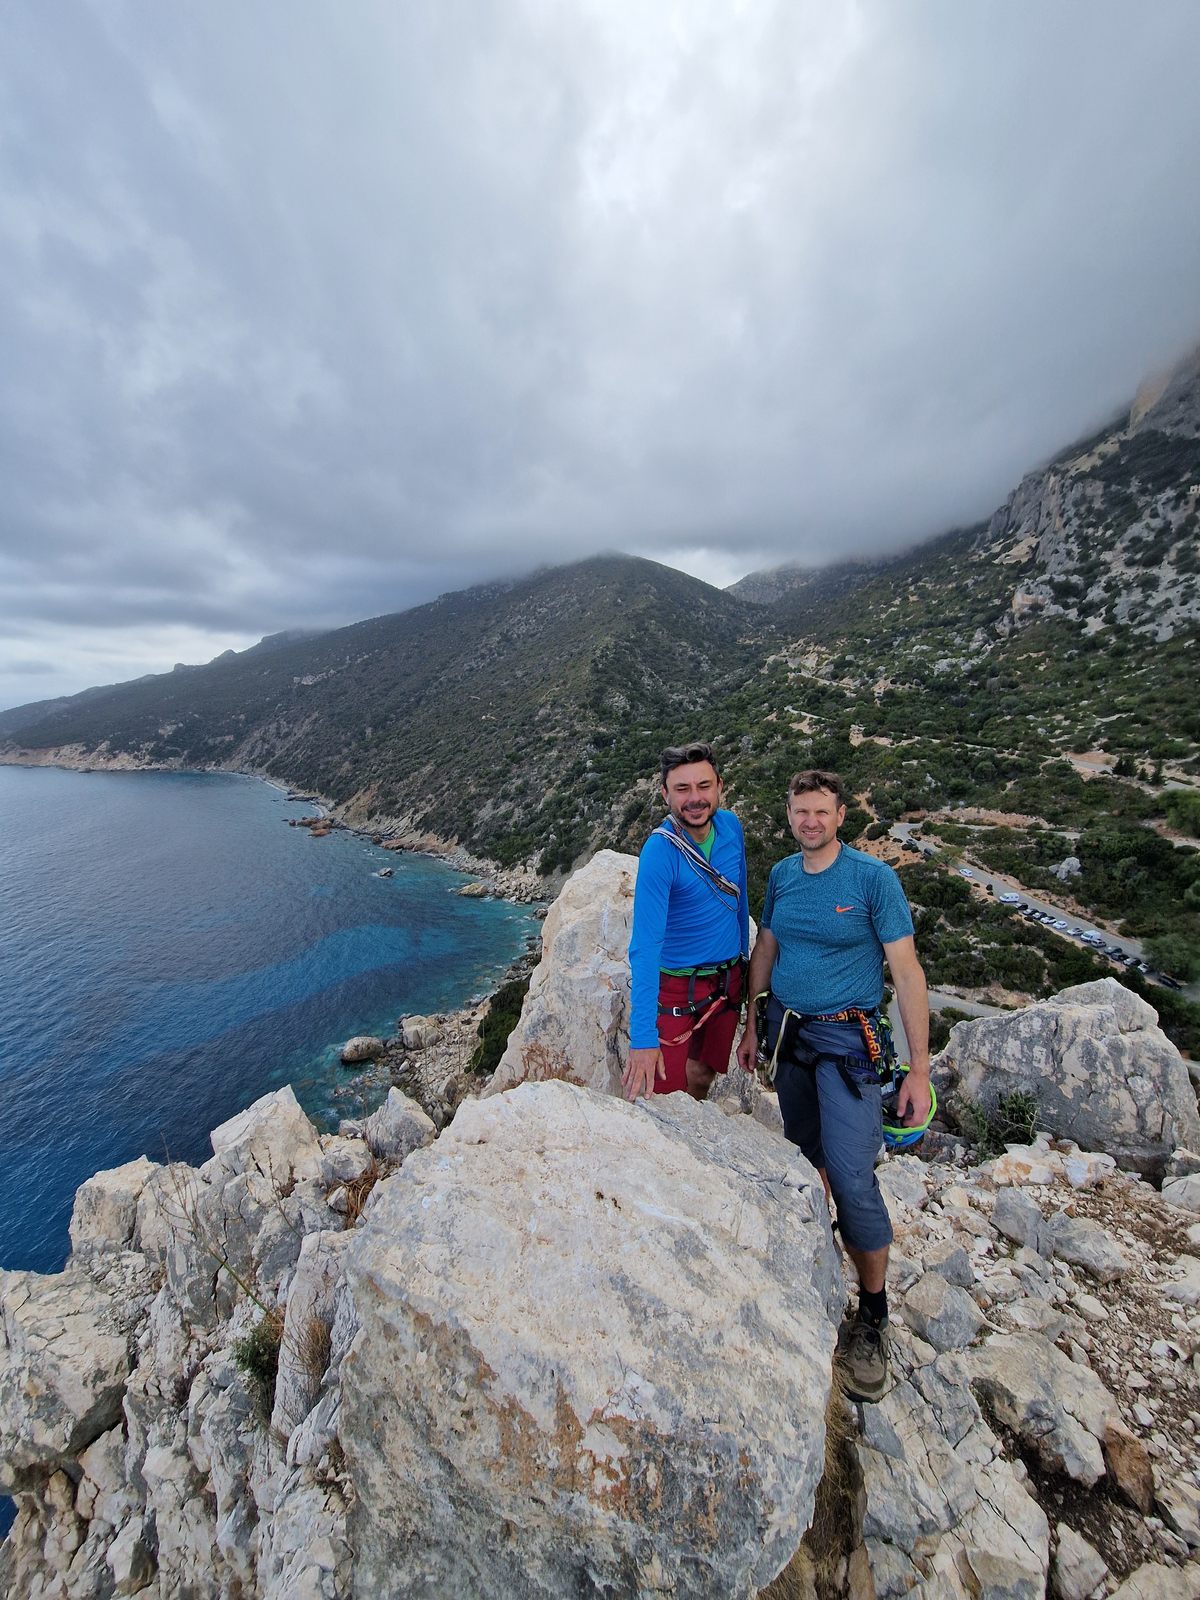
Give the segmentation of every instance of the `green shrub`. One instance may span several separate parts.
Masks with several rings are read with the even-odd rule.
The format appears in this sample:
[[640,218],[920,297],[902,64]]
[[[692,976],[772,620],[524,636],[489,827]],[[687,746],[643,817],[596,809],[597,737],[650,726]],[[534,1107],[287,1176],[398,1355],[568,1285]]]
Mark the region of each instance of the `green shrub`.
[[1028,1144],[1035,1138],[1039,1105],[1038,1096],[1031,1091],[1017,1089],[998,1095],[992,1103],[965,1100],[961,1106],[958,1119],[963,1132],[975,1147],[978,1160],[983,1162],[1001,1154],[1009,1143]]
[[527,977],[506,982],[493,996],[488,1011],[478,1029],[479,1040],[468,1062],[468,1071],[481,1076],[490,1076],[499,1063],[511,1034],[517,1023],[530,981]]
[[232,1351],[235,1363],[248,1378],[257,1413],[264,1420],[270,1417],[273,1406],[284,1320],[278,1313],[265,1312],[247,1334],[233,1342]]

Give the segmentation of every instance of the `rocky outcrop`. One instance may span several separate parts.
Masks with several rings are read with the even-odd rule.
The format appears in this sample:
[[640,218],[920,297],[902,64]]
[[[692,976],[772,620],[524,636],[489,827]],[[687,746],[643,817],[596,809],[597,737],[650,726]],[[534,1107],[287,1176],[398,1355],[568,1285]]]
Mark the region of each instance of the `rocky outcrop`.
[[1019,1090],[1036,1096],[1040,1126],[1091,1151],[1109,1152],[1122,1166],[1160,1177],[1176,1148],[1196,1149],[1200,1136],[1195,1093],[1182,1057],[1158,1027],[1153,1008],[1111,978],[1069,988],[1048,1000],[1009,1014],[957,1024],[934,1069],[939,1101],[952,1116],[969,1100],[990,1108],[998,1098]]
[[341,1441],[360,1496],[349,1525],[360,1592],[442,1595],[751,1594],[786,1564],[809,1522],[821,1469],[832,1341],[843,1292],[819,1182],[799,1154],[746,1118],[728,1119],[677,1095],[634,1108],[557,1081],[466,1105],[434,1147],[416,1154],[380,1192],[348,1263],[361,1329],[343,1370]]
[[384,1056],[386,1048],[383,1040],[377,1037],[360,1035],[351,1038],[343,1045],[340,1054],[340,1059],[343,1064],[352,1065],[378,1060]]
[[521,1016],[485,1094],[497,1094],[521,1082],[563,1079],[612,1095],[621,1094],[621,1076],[628,1053],[630,988],[628,952],[638,857],[603,849],[569,879],[547,916],[543,933],[541,962],[534,970]]
[[621,1074],[628,1049],[628,948],[638,859],[603,849],[570,878],[548,913],[543,930],[542,959],[534,972],[520,1018],[486,1093],[498,1093],[522,1081],[560,1078],[609,1094],[619,1094]]
[[[676,1095],[630,1105],[611,1093],[610,1050],[620,1055],[629,858],[611,857],[564,898],[522,1021],[527,1049],[555,1038],[597,1073],[596,1089],[555,1074],[462,1104],[445,1130],[396,1088],[368,1119],[319,1135],[287,1089],[265,1097],[213,1133],[213,1157],[201,1167],[134,1162],[80,1189],[63,1274],[0,1273],[0,1485],[18,1496],[18,1521],[0,1552],[0,1590],[27,1597],[348,1600],[350,1596],[755,1595],[786,1565],[786,1593],[977,1600],[981,1597],[1199,1595],[1200,1223],[1126,1166],[1169,1159],[1175,1183],[1195,1175],[1194,1111],[1147,1006],[1113,984],[1087,985],[1023,1013],[957,1027],[939,1066],[948,1099],[990,1084],[1041,1088],[1044,1133],[972,1167],[964,1141],[942,1140],[943,1160],[888,1156],[877,1172],[897,1232],[890,1276],[894,1385],[878,1405],[849,1409],[831,1389],[830,1356],[849,1275],[839,1267],[816,1174],[780,1135],[772,1095],[738,1072],[707,1105]],[[451,1020],[408,1019],[417,1058],[441,1050]],[[1169,1100],[1169,1120],[1147,1119],[1153,1096]]]

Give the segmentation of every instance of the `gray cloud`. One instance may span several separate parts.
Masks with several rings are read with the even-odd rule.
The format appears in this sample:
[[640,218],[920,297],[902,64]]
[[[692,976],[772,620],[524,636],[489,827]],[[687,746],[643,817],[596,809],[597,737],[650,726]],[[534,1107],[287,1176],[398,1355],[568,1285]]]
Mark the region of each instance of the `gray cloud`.
[[[988,513],[1025,469],[1127,402],[1140,377],[1200,336],[1200,106],[1193,85],[1200,16],[1192,1],[996,6],[692,2],[685,7],[534,4],[327,7],[312,0],[167,8],[20,0],[8,10],[0,85],[0,348],[0,481],[0,705],[192,658],[295,624],[330,625],[419,602],[445,589],[606,547],[672,560],[721,582],[758,564],[878,553]],[[61,665],[40,680],[27,667],[42,656]]]

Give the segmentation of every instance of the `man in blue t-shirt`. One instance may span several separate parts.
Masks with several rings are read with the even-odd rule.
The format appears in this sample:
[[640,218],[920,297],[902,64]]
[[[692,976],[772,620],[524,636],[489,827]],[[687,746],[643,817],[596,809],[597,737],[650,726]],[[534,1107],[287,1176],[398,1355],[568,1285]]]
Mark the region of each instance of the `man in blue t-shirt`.
[[[859,1309],[839,1340],[839,1360],[853,1398],[877,1401],[887,1388],[887,1304],[885,1278],[892,1227],[873,1171],[882,1140],[880,1083],[875,1065],[885,957],[890,971],[909,1048],[910,1066],[896,1100],[901,1121],[924,1122],[930,1107],[927,989],[915,949],[911,912],[896,873],[889,865],[841,843],[836,834],[845,817],[845,790],[838,774],[810,769],[790,780],[787,819],[801,849],[772,868],[749,972],[750,997],[768,991],[768,1042],[776,1051],[776,1086],[786,1134],[816,1166],[836,1207],[839,1233],[859,1276]],[[759,1047],[753,1003],[737,1053],[742,1066],[752,1067]]]
[[723,790],[714,752],[706,742],[665,749],[661,756],[662,793],[669,815],[642,848],[636,882],[630,947],[631,989],[630,1051],[623,1077],[625,1097],[687,1090],[697,1099],[705,1098],[717,1072],[726,1072],[740,1013],[749,922],[744,839],[738,818],[720,806]]

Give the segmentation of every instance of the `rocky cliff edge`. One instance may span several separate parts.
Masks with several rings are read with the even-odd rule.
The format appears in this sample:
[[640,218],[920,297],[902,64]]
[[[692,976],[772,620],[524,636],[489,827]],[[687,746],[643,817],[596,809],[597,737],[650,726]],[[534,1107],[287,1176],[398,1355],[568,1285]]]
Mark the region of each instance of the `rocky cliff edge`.
[[[895,1385],[879,1406],[850,1408],[831,1385],[831,1354],[846,1287],[816,1174],[778,1132],[773,1097],[739,1074],[707,1105],[677,1095],[630,1107],[608,1091],[627,1009],[622,966],[634,861],[604,852],[572,879],[547,925],[546,952],[492,1095],[464,1103],[442,1134],[400,1091],[354,1130],[320,1136],[285,1088],[213,1132],[213,1158],[199,1168],[139,1161],[93,1178],[79,1190],[62,1274],[0,1273],[0,1488],[18,1497],[18,1519],[0,1554],[0,1582],[12,1596],[64,1597],[627,1596],[1078,1597],[1199,1597],[1200,1205],[1194,1091],[1147,1007],[1130,1011],[1117,984],[1090,985],[993,1023],[960,1025],[937,1071],[948,1104],[986,1093],[989,1060],[1003,1084],[1041,1087],[1043,1132],[982,1165],[953,1133],[927,1142],[939,1159],[887,1158],[878,1170],[897,1228],[892,1273]],[[1161,1194],[1130,1164],[1165,1173]]]

